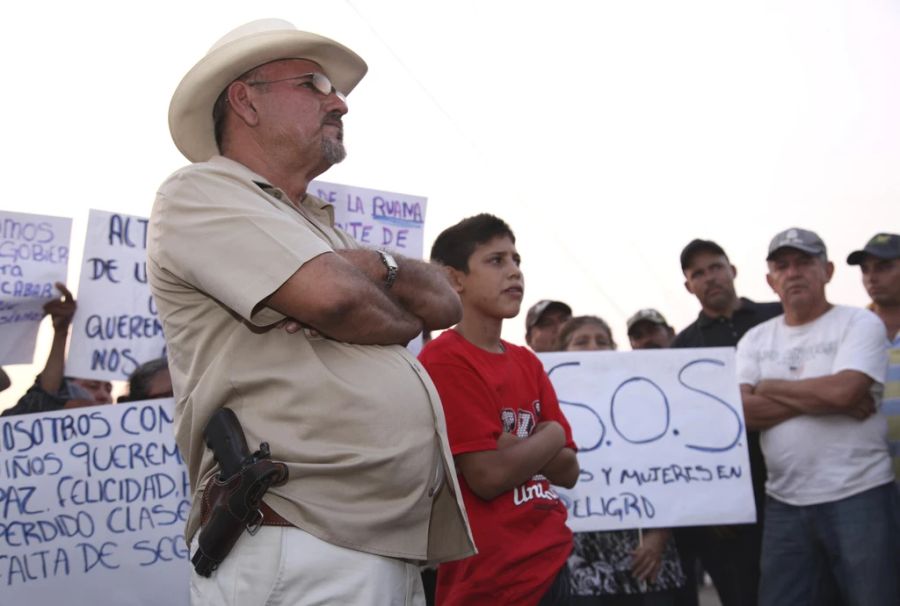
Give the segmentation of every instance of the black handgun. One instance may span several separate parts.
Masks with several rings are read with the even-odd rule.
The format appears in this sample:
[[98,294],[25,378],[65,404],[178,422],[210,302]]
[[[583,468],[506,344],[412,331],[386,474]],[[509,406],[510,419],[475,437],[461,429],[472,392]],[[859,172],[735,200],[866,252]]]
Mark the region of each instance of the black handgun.
[[286,483],[288,476],[286,464],[270,460],[269,444],[264,441],[256,452],[250,453],[243,431],[235,413],[229,408],[220,408],[210,419],[203,431],[204,440],[220,467],[220,473],[208,481],[203,498],[203,516],[205,520],[198,539],[198,549],[192,558],[195,571],[202,576],[208,577],[226,557],[245,528],[252,534],[257,531],[263,516],[259,510],[262,497],[269,487]]

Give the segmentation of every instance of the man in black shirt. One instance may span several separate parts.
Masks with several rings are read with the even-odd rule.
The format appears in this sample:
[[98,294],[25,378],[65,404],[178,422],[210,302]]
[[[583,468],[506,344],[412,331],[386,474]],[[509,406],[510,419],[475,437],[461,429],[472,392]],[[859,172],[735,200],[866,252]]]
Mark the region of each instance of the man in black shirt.
[[[676,336],[671,347],[681,348],[734,346],[750,328],[782,313],[781,303],[757,303],[736,295],[734,283],[737,271],[722,248],[713,241],[694,239],[681,252],[681,265],[685,278],[685,288],[698,299],[702,307],[697,319]],[[756,606],[762,531],[762,514],[765,495],[766,470],[759,444],[759,432],[748,431],[748,446],[752,480],[759,522],[755,524],[720,527],[703,527],[678,529],[675,536],[688,579],[695,578],[694,567],[698,557],[713,580],[723,606]],[[697,602],[696,584],[688,582],[677,601],[679,606],[695,606]]]

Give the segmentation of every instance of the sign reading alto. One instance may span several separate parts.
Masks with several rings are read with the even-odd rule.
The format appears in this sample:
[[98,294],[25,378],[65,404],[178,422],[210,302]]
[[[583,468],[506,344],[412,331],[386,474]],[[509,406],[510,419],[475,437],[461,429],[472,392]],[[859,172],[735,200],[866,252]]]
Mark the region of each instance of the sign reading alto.
[[576,531],[746,523],[754,522],[756,517],[741,401],[735,373],[733,348],[651,350],[627,352],[562,352],[539,355],[552,381],[579,448],[580,480],[572,490],[556,489],[568,507],[570,527]]
[[69,243],[71,219],[65,218],[0,211],[0,364],[10,364],[29,363],[33,361],[35,342],[40,322],[43,317],[43,305],[60,294],[53,285],[57,282],[66,282],[69,254]]
[[165,344],[161,322],[147,282],[146,258],[148,219],[140,217],[95,210],[90,210],[77,300],[78,308],[74,317],[70,348],[66,364],[67,375],[112,380],[125,380],[142,363],[165,355]]

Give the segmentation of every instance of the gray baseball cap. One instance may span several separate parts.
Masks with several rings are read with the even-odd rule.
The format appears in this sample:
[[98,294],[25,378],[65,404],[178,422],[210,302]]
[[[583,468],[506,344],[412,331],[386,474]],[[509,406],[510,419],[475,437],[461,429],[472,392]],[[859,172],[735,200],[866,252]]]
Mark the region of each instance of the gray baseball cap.
[[629,318],[626,323],[628,333],[630,334],[633,327],[637,324],[644,321],[659,325],[666,326],[668,325],[666,320],[660,312],[652,308],[645,308],[638,311]]
[[564,312],[565,315],[572,316],[572,310],[570,306],[563,302],[554,300],[540,300],[529,309],[526,315],[526,330],[530,329],[537,324],[545,312],[551,309],[558,309]]
[[891,260],[900,258],[900,235],[887,233],[879,233],[871,238],[862,250],[858,250],[851,253],[847,259],[847,263],[851,265],[861,265],[867,255],[886,260]]
[[782,248],[792,248],[811,255],[827,258],[827,250],[823,241],[815,232],[799,228],[790,228],[777,234],[771,241],[769,245],[768,252],[767,261],[771,260],[775,253]]

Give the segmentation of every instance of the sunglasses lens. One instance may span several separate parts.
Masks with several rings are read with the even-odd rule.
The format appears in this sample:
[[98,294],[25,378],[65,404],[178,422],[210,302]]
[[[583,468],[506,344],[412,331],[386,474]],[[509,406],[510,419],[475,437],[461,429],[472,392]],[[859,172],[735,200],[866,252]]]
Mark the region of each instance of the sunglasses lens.
[[331,83],[327,77],[318,73],[312,74],[312,82],[314,86],[318,91],[324,95],[330,94],[332,87]]
[[337,97],[343,102],[346,102],[346,96],[341,92],[336,90],[330,80],[324,74],[315,73],[313,76],[312,81],[315,88],[324,95],[328,95],[334,92]]

